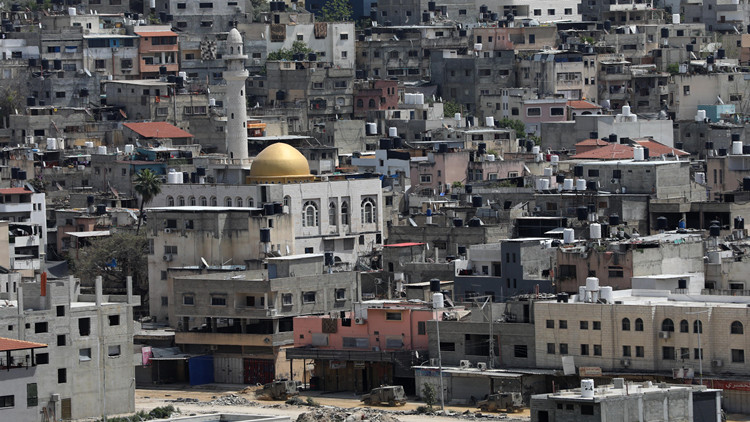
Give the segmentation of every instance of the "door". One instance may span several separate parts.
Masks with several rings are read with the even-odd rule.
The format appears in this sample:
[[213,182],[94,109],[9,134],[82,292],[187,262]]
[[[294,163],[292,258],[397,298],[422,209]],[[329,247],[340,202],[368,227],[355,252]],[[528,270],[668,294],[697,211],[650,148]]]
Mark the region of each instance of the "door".
[[61,418],[64,420],[68,420],[72,419],[72,411],[71,398],[66,398],[61,400]]
[[245,358],[244,361],[244,384],[265,384],[273,381],[275,370],[274,360],[255,359]]

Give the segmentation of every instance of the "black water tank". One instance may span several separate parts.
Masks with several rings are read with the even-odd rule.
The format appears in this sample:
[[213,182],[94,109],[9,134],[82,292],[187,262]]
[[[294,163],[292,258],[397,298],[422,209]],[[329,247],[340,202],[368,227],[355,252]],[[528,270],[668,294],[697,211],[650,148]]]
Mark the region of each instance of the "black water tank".
[[478,208],[482,206],[482,197],[480,196],[473,196],[472,199],[472,205],[474,208]]
[[709,235],[712,237],[716,237],[720,236],[721,227],[717,225],[711,225],[709,228]]
[[589,138],[592,139],[597,139],[598,137],[598,133],[597,131],[593,131],[589,133]]
[[270,1],[269,4],[269,10],[273,12],[278,10],[277,2],[273,1]]
[[92,206],[95,200],[94,196],[90,195],[88,196],[87,197],[87,205]]
[[721,226],[721,222],[717,220],[713,220],[709,222],[709,228],[712,224],[713,225]]
[[580,221],[586,221],[588,217],[588,208],[585,206],[580,206],[576,208],[576,212],[577,218]]
[[183,172],[183,183],[188,184],[186,183],[190,183],[190,176],[189,172]]
[[275,212],[274,205],[273,203],[267,203],[263,205],[264,213],[266,215],[274,215]]
[[459,255],[465,255],[467,250],[466,247],[467,246],[458,246],[457,249]]
[[686,51],[691,52],[693,51],[693,45],[691,44],[687,44],[686,47]]
[[668,38],[669,36],[669,29],[665,27],[662,27],[661,30],[661,37],[664,38]]
[[260,239],[261,243],[270,243],[271,241],[271,229],[269,228],[261,228],[260,231]]
[[283,203],[279,202],[275,202],[273,203],[274,209],[274,213],[277,214],[282,214],[283,212]]
[[617,143],[618,141],[618,135],[613,133],[609,135],[609,142],[612,143]]
[[742,149],[742,153],[745,154],[750,154],[750,145],[743,145]]
[[494,12],[490,14],[490,20],[493,21],[498,21],[499,17],[499,14],[495,12]]
[[750,176],[746,176],[744,177],[743,178],[743,191],[750,191]]
[[606,222],[600,223],[601,225],[601,229],[602,237],[604,238],[608,238],[610,234],[609,229],[610,227],[608,223]]
[[574,166],[574,176],[577,177],[583,177],[583,166],[579,165],[575,165],[577,166]]
[[201,167],[197,167],[199,168],[196,168],[196,172],[198,176],[205,176],[206,174],[206,169]]
[[556,177],[556,183],[561,184],[563,184],[564,183],[565,175],[561,174],[557,174]]
[[454,227],[463,227],[463,219],[459,218],[455,218],[454,217],[453,222]]
[[744,228],[744,218],[740,216],[738,216],[734,218],[734,229],[739,230],[745,229]]
[[392,148],[394,149],[398,149],[402,148],[402,139],[399,137],[396,137],[392,138]]
[[324,264],[327,266],[333,266],[334,264],[334,253],[332,252],[324,252]]
[[281,101],[285,100],[286,96],[286,95],[285,91],[279,90],[277,90],[276,93],[276,100]]
[[732,133],[731,136],[731,140],[732,142],[736,142],[740,141],[740,134],[738,133]]
[[167,73],[167,67],[165,66],[160,66],[159,69],[159,74],[162,75],[166,75]]
[[590,191],[596,191],[598,190],[597,185],[597,181],[593,180],[590,180],[586,182],[586,189]]
[[15,168],[11,168],[11,179],[18,179],[18,173],[20,170],[21,169],[17,168],[13,167]]
[[379,141],[379,149],[384,150],[388,150],[392,148],[392,142],[390,138],[381,138]]
[[20,180],[26,180],[27,178],[27,172],[23,170],[19,170],[18,172],[17,179]]
[[309,53],[308,56],[308,61],[309,61],[313,62],[317,60],[317,54],[315,53]]
[[436,278],[434,278],[430,280],[430,291],[433,292],[440,292],[440,280]]
[[102,215],[106,214],[106,205],[104,204],[98,204],[96,207],[96,214],[98,215]]
[[532,151],[535,144],[533,140],[527,139],[525,143],[526,151],[526,152],[530,152]]
[[706,58],[707,64],[714,64],[715,62],[714,56],[712,55],[710,55]]
[[484,5],[480,6],[480,13],[487,13],[489,9],[488,10],[488,6]]
[[28,62],[30,67],[36,67],[37,65],[37,59],[33,58],[30,58]]
[[665,216],[660,216],[659,218],[658,216],[656,223],[658,231],[659,230],[667,230],[668,226],[668,220]]
[[199,183],[198,182],[198,177],[196,172],[192,172],[190,175],[190,183],[195,184]]
[[473,193],[473,186],[471,185],[465,185],[465,187],[464,189],[466,194],[470,194]]
[[611,214],[609,217],[609,225],[612,226],[616,226],[620,224],[620,218],[618,214]]
[[726,55],[725,54],[725,50],[723,49],[718,49],[717,52],[716,59],[725,59]]
[[711,141],[709,141],[705,143],[705,149],[709,150],[713,150],[714,148],[714,143]]
[[167,82],[170,83],[176,83],[176,76],[174,75],[168,75],[167,78]]
[[593,213],[596,212],[596,204],[592,203],[589,203],[587,207],[589,213]]
[[482,226],[482,222],[481,221],[478,217],[473,217],[473,218],[469,220],[468,225],[470,227],[480,227]]
[[644,156],[644,160],[648,160],[650,155],[649,154],[649,148],[645,147],[643,147]]
[[726,156],[727,154],[727,149],[725,148],[720,148],[718,151],[718,155],[721,156]]

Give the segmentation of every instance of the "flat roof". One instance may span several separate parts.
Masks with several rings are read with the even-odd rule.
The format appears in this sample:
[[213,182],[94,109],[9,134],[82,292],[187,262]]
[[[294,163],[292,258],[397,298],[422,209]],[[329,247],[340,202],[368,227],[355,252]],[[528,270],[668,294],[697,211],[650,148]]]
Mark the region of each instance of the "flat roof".
[[145,80],[110,80],[104,81],[104,83],[123,84],[143,86],[166,86],[171,84],[167,82],[163,82],[157,79],[147,79]]
[[176,212],[219,212],[242,211],[259,211],[263,209],[255,207],[232,207],[210,206],[174,206],[172,207],[157,207],[147,208],[148,211],[167,212],[173,211]]
[[424,243],[408,242],[404,242],[406,243],[401,243],[393,244],[383,245],[383,247],[408,247],[424,245]]
[[79,232],[75,232],[65,233],[67,234],[74,237],[78,238],[101,237],[108,236],[112,233],[108,230],[105,231],[99,231]]
[[291,260],[295,260],[309,258],[317,258],[324,257],[324,254],[323,254],[317,253],[319,254],[301,254],[289,255],[278,257],[268,257],[267,260],[272,261],[270,260],[280,261]]

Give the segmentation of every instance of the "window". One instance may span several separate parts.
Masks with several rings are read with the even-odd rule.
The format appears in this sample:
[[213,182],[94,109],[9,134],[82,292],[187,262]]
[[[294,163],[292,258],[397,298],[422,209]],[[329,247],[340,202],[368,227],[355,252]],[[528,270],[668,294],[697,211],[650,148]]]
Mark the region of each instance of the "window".
[[563,116],[564,114],[564,108],[560,107],[553,107],[552,109],[551,107],[550,114],[552,116]]
[[342,289],[335,289],[335,300],[338,301],[342,301],[346,300],[346,289],[340,288]]
[[213,8],[213,3],[209,2],[203,2],[199,3],[199,8]]
[[418,324],[418,335],[426,335],[426,322],[424,321],[419,321]]
[[328,208],[329,213],[328,215],[329,221],[329,225],[336,225],[337,223],[337,210],[336,203],[332,201],[332,202],[329,203],[329,210]]
[[542,14],[542,13],[541,9],[534,9],[534,16],[541,16]]
[[582,404],[580,408],[581,414],[584,415],[594,415],[594,406],[589,404]]
[[547,15],[553,16],[551,15],[555,15],[555,9],[548,9],[547,13],[549,14]]
[[547,354],[555,354],[555,343],[547,343]]
[[630,331],[630,322],[629,318],[623,318],[622,321],[622,330],[625,331]]
[[572,15],[572,8],[565,8],[564,10],[564,14],[567,15]]
[[593,347],[593,352],[594,356],[601,356],[602,354],[602,346],[600,345],[595,344]]
[[420,177],[420,182],[423,183],[431,183],[431,175],[429,174],[421,174]]
[[584,356],[588,356],[589,354],[589,345],[585,344],[581,344],[580,347],[580,354]]
[[643,325],[643,321],[641,318],[637,318],[635,321],[635,331],[643,331],[644,329]]
[[110,326],[116,326],[120,325],[120,315],[109,315],[108,317]]
[[683,85],[683,94],[686,95],[690,95],[690,87],[689,85],[685,85],[684,87]]
[[635,349],[636,353],[636,357],[644,357],[645,353],[644,352],[644,347],[642,346],[636,346]]
[[121,68],[124,69],[132,69],[133,65],[133,60],[131,59],[121,59]]
[[14,395],[8,395],[4,396],[0,396],[0,408],[9,408],[14,407],[15,403],[14,402]]
[[108,357],[116,357],[121,355],[121,346],[119,345],[111,345],[109,346],[108,347]]
[[622,348],[622,356],[625,357],[630,357],[631,355],[631,346],[627,345],[623,345]]
[[593,330],[601,330],[601,321],[593,321]]
[[440,351],[448,351],[452,352],[455,351],[455,343],[451,342],[440,342]]
[[312,291],[308,291],[310,292],[303,292],[303,303],[306,304],[315,303],[316,301],[316,292]]
[[59,368],[58,371],[58,383],[62,384],[67,382],[67,373],[66,368]]
[[694,348],[694,359],[702,359],[703,357],[702,349]]
[[227,302],[226,296],[220,295],[213,295],[215,296],[211,296],[211,305],[214,306],[226,306]]
[[583,330],[587,330],[588,328],[588,321],[580,321],[579,326],[580,329]]
[[662,359],[667,360],[674,360],[675,358],[675,348],[670,346],[663,346],[662,349]]
[[744,363],[745,359],[744,354],[744,350],[742,349],[731,349],[732,362],[735,363]]
[[680,333],[688,333],[689,331],[689,325],[688,321],[683,319],[680,323]]
[[568,344],[566,343],[561,343],[559,346],[559,351],[561,355],[567,355],[568,353]]
[[528,117],[532,117],[541,116],[541,108],[537,107],[532,107],[534,108],[528,108],[526,113]]
[[554,320],[548,319],[550,320],[546,320],[546,328],[550,329],[554,329],[555,325]]
[[744,330],[743,325],[740,321],[733,321],[731,325],[730,333],[733,334],[744,334]]
[[79,349],[79,361],[90,361],[91,359],[91,348],[82,348],[84,349]]
[[292,298],[294,296],[290,293],[284,293],[286,294],[282,294],[282,306],[291,306],[292,304]]
[[684,359],[690,359],[690,352],[689,348],[684,347],[680,349],[680,359],[686,360]]
[[194,295],[190,294],[190,295],[185,294],[187,295],[183,295],[183,305],[193,305],[196,303],[194,302],[195,298]]
[[48,323],[46,322],[38,322],[36,323],[35,324],[35,333],[44,333],[48,332]]
[[597,169],[589,169],[588,172],[588,176],[591,177],[598,177],[599,175],[599,170]]
[[401,312],[386,312],[386,320],[389,321],[400,321],[402,320],[402,316]]
[[661,331],[674,332],[674,324],[672,320],[668,318],[664,320],[663,321],[661,327]]
[[36,364],[39,365],[44,364],[48,364],[49,362],[49,354],[47,353],[40,353],[36,355]]
[[370,224],[376,222],[376,216],[375,203],[373,199],[369,198],[365,198],[362,202],[361,215],[363,224]]
[[528,358],[528,346],[526,345],[514,345],[514,357],[519,358]]
[[340,40],[348,40],[348,33],[341,33],[340,36]]
[[316,203],[312,201],[306,201],[303,207],[303,213],[302,217],[303,227],[317,227],[319,223],[318,222],[318,207]]
[[695,320],[693,326],[693,333],[701,333],[702,335],[702,322],[699,320]]
[[559,328],[562,329],[567,329],[567,320],[559,320]]
[[79,318],[78,322],[79,328],[79,335],[82,336],[89,336],[90,334],[90,318]]
[[37,406],[38,404],[38,393],[37,384],[35,383],[28,383],[27,386],[27,406],[30,407]]
[[65,346],[66,344],[66,337],[63,333],[63,335],[57,335],[57,346]]

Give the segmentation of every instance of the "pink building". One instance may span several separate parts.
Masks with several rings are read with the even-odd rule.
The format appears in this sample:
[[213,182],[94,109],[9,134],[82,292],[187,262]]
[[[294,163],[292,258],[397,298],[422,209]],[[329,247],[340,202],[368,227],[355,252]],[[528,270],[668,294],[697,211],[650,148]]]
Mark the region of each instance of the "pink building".
[[413,158],[410,164],[410,176],[413,192],[419,195],[427,196],[438,195],[442,192],[449,192],[451,185],[455,182],[465,183],[467,179],[467,172],[470,151],[458,151],[456,152],[430,152],[426,158],[420,157],[416,159]]
[[541,123],[550,122],[567,121],[567,107],[568,100],[564,98],[551,98],[547,99],[529,100],[524,101],[523,111],[521,119],[526,125],[526,132],[536,135],[540,135],[540,129]]
[[294,317],[294,349],[287,350],[287,358],[292,359],[314,360],[315,366],[310,382],[312,388],[337,391],[345,390],[361,392],[386,384],[403,385],[408,393],[414,391],[414,374],[410,367],[428,360],[427,352],[428,348],[427,324],[437,318],[442,320],[442,312],[437,312],[430,304],[395,301],[371,301],[355,304],[355,312],[344,312],[343,318],[332,318],[328,315]]

